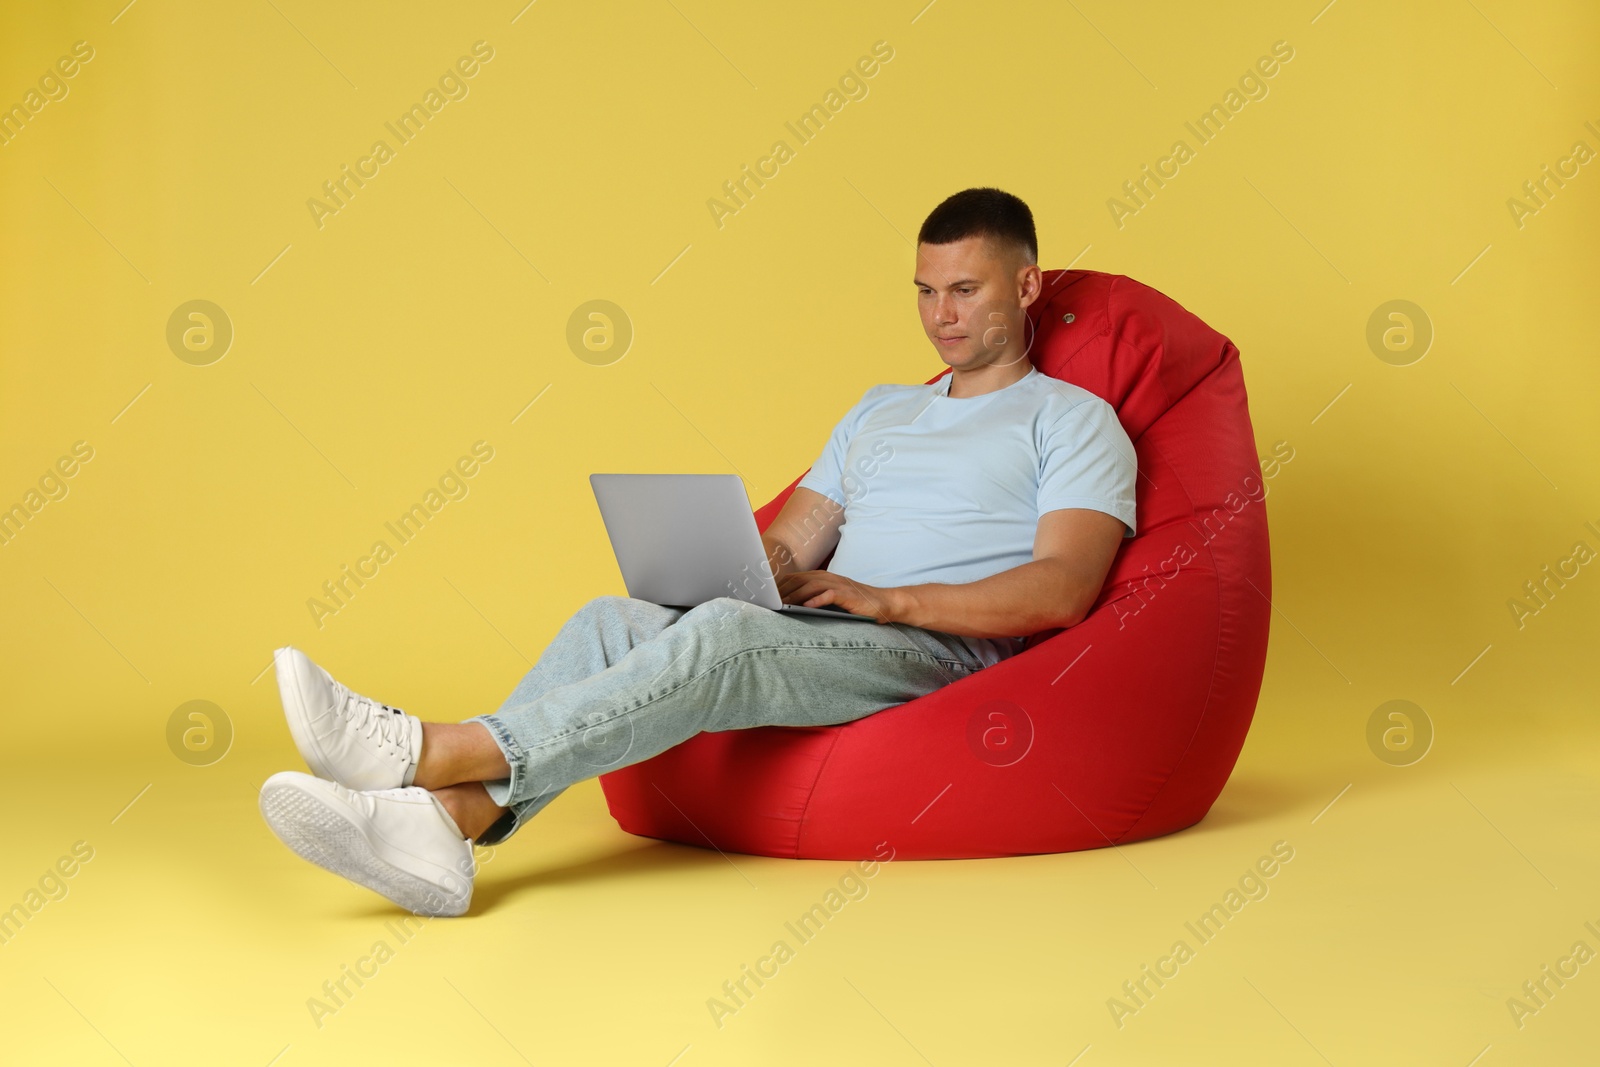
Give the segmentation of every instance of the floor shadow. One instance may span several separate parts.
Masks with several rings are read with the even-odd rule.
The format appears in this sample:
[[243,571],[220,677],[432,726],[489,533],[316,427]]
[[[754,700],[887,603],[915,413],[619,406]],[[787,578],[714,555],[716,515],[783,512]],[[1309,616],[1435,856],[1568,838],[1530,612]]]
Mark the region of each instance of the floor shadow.
[[1224,831],[1239,826],[1281,818],[1286,812],[1298,809],[1315,810],[1333,798],[1339,787],[1335,786],[1330,789],[1326,781],[1237,771],[1230,779],[1206,816],[1194,825],[1181,832],[1188,834]]
[[[471,916],[488,912],[503,902],[531,889],[573,883],[588,884],[600,879],[630,877],[729,862],[714,851],[652,839],[645,839],[639,843],[626,843],[617,851],[578,862],[537,871],[498,876],[491,866],[481,867],[474,889]],[[369,905],[349,909],[344,917],[352,919],[389,919],[410,913],[391,904],[374,902]],[[733,863],[764,858],[737,854]]]
[[[496,877],[491,868],[483,872],[475,888],[473,912],[487,911],[529,889],[573,884],[589,884],[599,880],[658,874],[709,865],[726,865],[730,860],[714,851],[655,839],[644,839],[641,843],[629,845],[614,852],[573,863],[532,872]],[[737,864],[764,858],[740,854],[731,861]]]

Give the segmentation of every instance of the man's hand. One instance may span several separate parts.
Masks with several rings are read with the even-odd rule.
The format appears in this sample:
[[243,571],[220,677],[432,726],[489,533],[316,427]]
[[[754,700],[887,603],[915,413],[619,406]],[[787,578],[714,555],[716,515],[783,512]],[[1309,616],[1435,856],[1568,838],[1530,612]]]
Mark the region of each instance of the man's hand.
[[837,606],[853,614],[873,617],[881,624],[899,621],[900,593],[898,589],[870,586],[824,570],[808,570],[781,575],[777,580],[779,593],[785,603],[810,607]]

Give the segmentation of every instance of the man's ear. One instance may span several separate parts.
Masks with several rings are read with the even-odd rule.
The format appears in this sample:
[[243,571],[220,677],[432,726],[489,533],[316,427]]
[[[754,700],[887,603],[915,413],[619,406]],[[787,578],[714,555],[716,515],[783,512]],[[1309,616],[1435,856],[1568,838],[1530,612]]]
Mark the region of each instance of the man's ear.
[[1024,265],[1017,273],[1017,282],[1019,293],[1019,307],[1026,309],[1042,294],[1042,273],[1036,263]]

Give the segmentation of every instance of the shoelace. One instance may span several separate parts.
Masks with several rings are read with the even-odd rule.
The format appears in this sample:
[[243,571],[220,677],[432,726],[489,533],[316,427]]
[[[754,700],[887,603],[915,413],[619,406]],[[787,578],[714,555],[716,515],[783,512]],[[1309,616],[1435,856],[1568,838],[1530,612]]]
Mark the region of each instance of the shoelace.
[[341,715],[349,719],[353,726],[369,739],[379,740],[385,744],[400,747],[407,736],[405,715],[402,711],[353,692],[335,680],[334,684],[335,706]]

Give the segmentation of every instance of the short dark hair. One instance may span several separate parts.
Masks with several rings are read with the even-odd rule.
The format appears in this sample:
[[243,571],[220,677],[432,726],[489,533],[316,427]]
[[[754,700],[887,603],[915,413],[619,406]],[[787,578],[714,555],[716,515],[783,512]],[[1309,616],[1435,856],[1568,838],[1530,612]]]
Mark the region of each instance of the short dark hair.
[[918,234],[918,243],[948,244],[973,236],[987,236],[999,244],[1022,252],[1027,263],[1037,263],[1037,236],[1031,209],[1020,198],[996,188],[976,186],[949,196],[927,216]]

